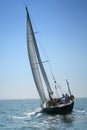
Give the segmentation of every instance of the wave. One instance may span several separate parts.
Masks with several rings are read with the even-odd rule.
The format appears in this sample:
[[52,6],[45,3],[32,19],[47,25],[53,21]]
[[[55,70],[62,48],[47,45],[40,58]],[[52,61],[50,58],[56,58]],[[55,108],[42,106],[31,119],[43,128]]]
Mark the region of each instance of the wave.
[[22,115],[18,116],[19,115],[14,115],[7,117],[11,120],[16,119],[28,119],[28,120],[33,118],[31,117],[36,117],[36,118],[40,116],[41,116],[41,109],[39,108],[34,111],[30,111],[22,113]]
[[39,113],[41,113],[41,108],[36,108],[38,109],[34,109],[36,110],[32,112],[33,111],[25,112],[23,113],[27,116],[31,116],[36,115]]
[[74,111],[72,112],[79,113],[85,113],[86,111],[82,109],[74,109]]
[[25,116],[10,116],[8,117],[10,120],[17,119],[24,119],[28,117]]

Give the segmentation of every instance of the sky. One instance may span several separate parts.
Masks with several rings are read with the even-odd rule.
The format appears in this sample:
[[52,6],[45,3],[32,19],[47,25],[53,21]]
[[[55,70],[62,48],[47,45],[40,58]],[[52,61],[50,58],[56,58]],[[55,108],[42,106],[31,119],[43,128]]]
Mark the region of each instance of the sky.
[[[35,34],[38,46],[42,57],[42,61],[49,60],[50,66],[51,64],[51,69],[54,75],[56,80],[61,87],[66,88],[66,84],[65,79],[69,80],[71,90],[75,97],[87,97],[87,0],[0,0],[0,99],[26,99],[39,98],[38,93],[35,86],[29,62],[27,50],[26,29],[26,12],[25,8],[27,4],[34,31],[39,33]],[[49,80],[52,81],[51,72],[47,69],[46,71],[48,75]]]

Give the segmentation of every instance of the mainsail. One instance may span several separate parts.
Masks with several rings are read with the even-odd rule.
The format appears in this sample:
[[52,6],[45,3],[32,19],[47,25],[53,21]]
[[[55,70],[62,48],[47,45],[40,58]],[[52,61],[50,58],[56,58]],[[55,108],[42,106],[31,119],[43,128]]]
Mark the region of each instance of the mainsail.
[[27,15],[27,44],[29,59],[30,63],[32,72],[36,86],[41,99],[43,103],[46,101],[45,93],[44,92],[43,86],[40,76],[40,74],[37,62],[38,62],[37,59],[35,51],[35,44],[34,46],[35,42],[34,33],[32,27],[29,15],[27,8],[26,7]]
[[30,63],[32,71],[36,86],[37,86],[37,89],[42,100],[44,103],[46,100],[46,99],[44,91],[42,82],[40,76],[39,68],[38,67],[38,62],[45,82],[49,95],[53,94],[52,90],[51,88],[46,74],[41,60],[38,48],[34,34],[32,26],[29,15],[28,10],[26,7],[27,15],[27,41],[28,51]]

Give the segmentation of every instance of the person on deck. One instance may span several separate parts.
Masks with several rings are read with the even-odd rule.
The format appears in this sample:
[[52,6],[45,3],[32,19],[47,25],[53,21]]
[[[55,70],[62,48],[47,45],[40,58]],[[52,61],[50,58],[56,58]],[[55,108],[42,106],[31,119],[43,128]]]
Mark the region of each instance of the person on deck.
[[61,102],[64,104],[65,104],[65,96],[66,95],[62,94]]
[[68,94],[65,94],[65,101],[67,104],[70,100],[70,98]]

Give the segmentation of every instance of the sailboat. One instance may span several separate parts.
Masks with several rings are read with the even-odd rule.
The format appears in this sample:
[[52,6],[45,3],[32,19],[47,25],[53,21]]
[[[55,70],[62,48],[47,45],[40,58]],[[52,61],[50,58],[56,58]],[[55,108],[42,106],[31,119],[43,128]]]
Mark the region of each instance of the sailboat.
[[[72,112],[74,104],[74,97],[71,93],[68,81],[66,80],[69,92],[70,92],[70,95],[66,94],[67,95],[62,94],[64,95],[60,98],[59,97],[55,98],[54,96],[54,93],[49,82],[46,72],[44,68],[43,63],[41,59],[41,58],[38,47],[33,29],[29,14],[28,9],[26,6],[27,26],[27,43],[28,55],[31,68],[34,81],[39,95],[42,103],[41,104],[42,112],[44,112],[50,114],[70,114]],[[44,81],[47,89],[48,97],[47,99],[44,89],[44,86],[42,81],[42,77]],[[56,84],[56,81],[55,82]]]

